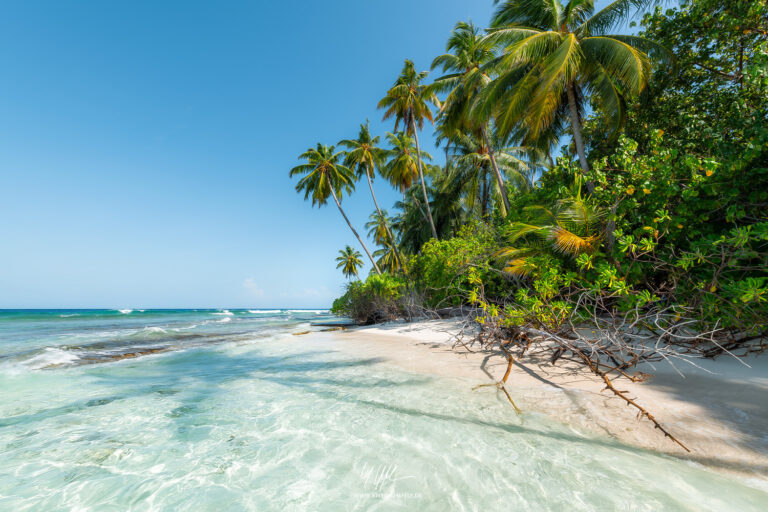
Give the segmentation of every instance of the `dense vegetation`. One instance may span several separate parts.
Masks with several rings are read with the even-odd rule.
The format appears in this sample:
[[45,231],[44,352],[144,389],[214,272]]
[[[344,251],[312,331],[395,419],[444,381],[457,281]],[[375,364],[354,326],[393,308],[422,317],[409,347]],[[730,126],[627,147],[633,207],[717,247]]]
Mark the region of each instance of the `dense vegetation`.
[[[765,0],[685,0],[673,8],[642,0],[617,0],[597,12],[591,0],[510,0],[498,3],[489,28],[483,30],[460,21],[447,41],[446,54],[436,57],[431,68],[443,73],[431,82],[409,62],[380,103],[385,118],[395,119],[394,132],[386,134],[386,147],[362,125],[358,139],[342,141],[345,153],[321,145],[302,156],[309,161],[291,172],[305,175],[297,187],[322,205],[332,195],[340,209],[342,192],[351,193],[358,178],[382,177],[403,193],[392,217],[376,203],[367,227],[379,248],[372,255],[360,240],[374,267],[371,277],[349,282],[346,294],[334,303],[334,311],[368,323],[413,314],[420,307],[429,310],[462,305],[476,308],[476,321],[500,331],[526,326],[559,336],[583,326],[623,325],[657,335],[666,342],[714,353],[724,350],[762,350],[768,320],[768,8]],[[419,132],[433,122],[446,162],[442,165],[420,147]],[[339,260],[347,276],[356,276],[361,262],[349,247]],[[635,35],[611,33],[630,19]]]

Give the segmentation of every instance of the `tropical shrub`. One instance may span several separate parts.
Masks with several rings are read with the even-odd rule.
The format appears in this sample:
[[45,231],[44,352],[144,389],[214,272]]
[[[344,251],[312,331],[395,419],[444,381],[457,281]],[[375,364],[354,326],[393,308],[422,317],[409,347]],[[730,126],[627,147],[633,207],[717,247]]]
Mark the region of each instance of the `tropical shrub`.
[[442,240],[431,240],[423,246],[421,252],[413,258],[410,267],[410,277],[419,290],[423,292],[426,306],[434,308],[453,306],[466,303],[471,289],[468,273],[470,269],[483,280],[490,293],[502,293],[504,279],[500,272],[493,267],[493,257],[498,246],[496,234],[492,228],[480,222],[464,225],[455,237]]
[[400,276],[386,273],[382,274],[372,274],[364,281],[354,281],[347,284],[345,294],[334,301],[331,311],[335,314],[349,317],[362,324],[368,324],[387,321],[402,317],[407,314],[405,299],[407,295],[407,288],[405,280]]

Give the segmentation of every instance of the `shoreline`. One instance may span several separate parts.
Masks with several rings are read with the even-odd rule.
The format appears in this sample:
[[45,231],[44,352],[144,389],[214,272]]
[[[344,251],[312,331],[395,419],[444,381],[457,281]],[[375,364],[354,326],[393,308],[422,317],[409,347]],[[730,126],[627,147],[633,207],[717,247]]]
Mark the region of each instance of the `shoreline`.
[[[604,384],[581,367],[561,360],[555,367],[532,352],[514,365],[506,387],[522,414],[543,414],[554,420],[583,432],[609,437],[631,446],[670,455],[750,482],[756,487],[768,491],[768,357],[751,356],[740,361],[726,355],[713,360],[697,360],[698,367],[680,368],[683,377],[667,363],[637,368],[654,376],[643,383],[634,383],[624,378],[613,379],[616,385],[629,392],[669,431],[688,446],[690,454],[667,438],[646,419],[638,419],[635,409],[608,392],[603,392]],[[497,351],[468,351],[460,345],[454,347],[455,337],[460,327],[458,320],[426,320],[409,323],[394,322],[328,333],[338,344],[340,349],[361,356],[377,358],[411,372],[467,379],[472,385],[493,384],[501,379],[508,363]],[[502,393],[493,386],[485,386],[475,392],[500,393],[500,404],[512,408]]]

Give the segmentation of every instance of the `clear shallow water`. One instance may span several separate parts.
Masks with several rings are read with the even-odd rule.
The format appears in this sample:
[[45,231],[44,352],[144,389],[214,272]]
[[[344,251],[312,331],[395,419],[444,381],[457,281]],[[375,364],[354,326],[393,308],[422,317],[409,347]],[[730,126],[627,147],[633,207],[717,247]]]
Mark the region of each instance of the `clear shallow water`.
[[322,335],[291,336],[291,332],[309,330],[308,322],[328,318],[320,312],[209,311],[0,312],[0,510],[485,510],[766,510],[768,494],[689,463],[589,437],[535,415],[515,416],[509,406],[489,392],[472,392],[468,381],[411,374],[374,360],[359,359],[339,351]]

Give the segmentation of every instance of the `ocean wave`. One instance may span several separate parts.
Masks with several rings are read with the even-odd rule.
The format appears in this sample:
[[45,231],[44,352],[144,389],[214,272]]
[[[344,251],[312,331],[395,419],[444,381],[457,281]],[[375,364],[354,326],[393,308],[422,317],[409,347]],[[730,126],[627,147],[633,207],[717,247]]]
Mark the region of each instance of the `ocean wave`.
[[71,352],[57,348],[51,347],[46,347],[44,351],[24,361],[25,366],[35,369],[47,368],[64,365],[69,365],[80,359],[77,355]]
[[230,311],[226,309],[219,312],[215,312],[212,314],[217,315],[233,316],[234,314]]
[[189,330],[194,329],[200,326],[200,325],[204,325],[207,323],[205,322],[201,323],[203,324],[192,324],[187,326],[181,327],[171,328],[171,330],[175,332],[179,332],[185,330]]
[[281,313],[281,310],[248,310],[249,313],[254,314],[272,314]]
[[228,316],[225,316],[225,317],[214,320],[207,320],[202,322],[197,326],[203,326],[213,324],[225,323],[230,322],[232,321],[232,317]]
[[313,313],[320,314],[327,313],[330,311],[327,309],[320,310],[298,309],[290,309],[292,310],[287,310],[287,312],[296,313]]
[[129,314],[133,312],[133,309],[118,309],[117,311],[121,313],[122,314]]
[[75,313],[71,314],[62,314],[58,316],[61,318],[67,318],[71,317],[80,316],[79,314]]

